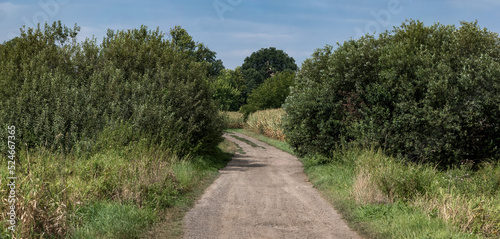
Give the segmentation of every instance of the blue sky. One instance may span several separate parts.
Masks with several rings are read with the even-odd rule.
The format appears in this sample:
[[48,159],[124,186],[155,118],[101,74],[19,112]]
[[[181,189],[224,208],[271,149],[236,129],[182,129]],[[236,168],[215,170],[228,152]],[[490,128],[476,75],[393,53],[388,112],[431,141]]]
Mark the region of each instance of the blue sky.
[[460,21],[473,21],[477,19],[480,26],[495,32],[500,32],[500,0],[320,0],[316,1],[280,0],[271,1],[255,0],[193,0],[177,1],[167,0],[159,1],[147,0],[143,1],[93,0],[80,1],[74,0],[0,0],[0,43],[19,35],[19,28],[24,25],[32,26],[38,22],[61,20],[66,26],[72,26],[76,23],[82,28],[78,39],[95,36],[100,42],[108,29],[124,29],[139,28],[142,24],[154,29],[158,27],[165,32],[177,25],[184,27],[195,41],[202,42],[217,53],[217,57],[223,61],[226,68],[233,69],[243,63],[244,58],[260,48],[273,47],[283,50],[293,57],[299,65],[317,49],[328,44],[332,45],[352,38],[356,38],[365,33],[381,32],[401,24],[406,19],[419,19],[429,26],[436,22],[458,25]]

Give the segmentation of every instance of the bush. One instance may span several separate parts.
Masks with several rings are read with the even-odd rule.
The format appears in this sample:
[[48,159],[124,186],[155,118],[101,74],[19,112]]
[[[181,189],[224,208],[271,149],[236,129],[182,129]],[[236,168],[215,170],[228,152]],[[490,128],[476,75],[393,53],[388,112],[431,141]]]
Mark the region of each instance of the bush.
[[479,161],[500,155],[500,83],[500,41],[497,34],[480,28],[476,23],[463,22],[459,28],[437,24],[427,27],[417,21],[407,21],[392,31],[381,34],[378,38],[368,35],[357,40],[349,40],[335,50],[330,46],[317,50],[311,59],[305,61],[299,74],[297,82],[284,106],[287,113],[285,132],[291,144],[300,154],[317,153],[329,155],[336,143],[342,139],[381,146],[390,154],[401,155],[414,161],[435,162],[444,165],[455,164],[465,159]]
[[213,100],[217,103],[219,110],[230,111],[235,111],[239,110],[245,99],[244,99],[243,95],[246,87],[240,68],[236,68],[235,70],[223,70],[220,75],[213,79],[210,83],[213,93]]
[[[3,44],[0,50],[0,87],[0,125],[3,129],[8,125],[16,126],[18,144],[30,147],[42,145],[67,152],[73,149],[80,142],[92,145],[102,130],[111,125],[126,123],[131,125],[131,131],[147,136],[154,142],[181,155],[203,153],[214,148],[222,139],[223,122],[213,101],[207,78],[215,63],[199,59],[212,58],[203,56],[198,52],[208,50],[202,45],[195,47],[189,35],[179,26],[170,32],[177,36],[171,41],[165,39],[164,34],[158,30],[152,31],[143,26],[139,29],[116,31],[109,30],[101,45],[96,45],[95,39],[90,39],[78,44],[71,43],[71,38],[75,38],[79,28],[69,29],[58,22],[44,28],[22,30],[21,36]],[[5,136],[7,130],[0,130],[0,136]],[[0,145],[0,149],[5,149],[5,140]],[[186,48],[191,42],[194,47]]]
[[247,116],[251,113],[255,112],[258,110],[272,109],[281,108],[287,97],[290,93],[290,87],[294,86],[295,78],[295,73],[291,72],[280,72],[274,76],[266,79],[261,85],[250,93],[248,97],[248,104],[243,106],[240,111]]

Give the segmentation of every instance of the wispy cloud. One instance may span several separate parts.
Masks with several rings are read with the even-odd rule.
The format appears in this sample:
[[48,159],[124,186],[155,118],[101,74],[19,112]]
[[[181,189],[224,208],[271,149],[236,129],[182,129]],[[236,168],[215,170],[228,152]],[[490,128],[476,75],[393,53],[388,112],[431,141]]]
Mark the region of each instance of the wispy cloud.
[[468,0],[450,0],[448,1],[451,6],[463,8],[465,8],[486,9],[494,7],[500,7],[500,1],[496,0],[476,0],[472,1]]
[[0,17],[2,18],[10,16],[14,16],[20,12],[25,8],[25,6],[12,3],[13,2],[0,2]]
[[274,40],[283,39],[288,39],[292,37],[291,35],[285,34],[264,33],[260,33],[256,32],[253,33],[249,32],[239,32],[241,33],[236,33],[233,35],[235,39],[236,38],[240,38],[253,40],[268,39]]

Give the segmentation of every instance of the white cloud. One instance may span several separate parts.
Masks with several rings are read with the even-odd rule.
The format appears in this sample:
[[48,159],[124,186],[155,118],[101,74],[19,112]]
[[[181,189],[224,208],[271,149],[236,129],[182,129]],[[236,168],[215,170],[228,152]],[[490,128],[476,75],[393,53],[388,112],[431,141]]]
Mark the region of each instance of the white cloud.
[[222,53],[224,56],[229,57],[239,57],[239,58],[243,57],[243,58],[251,55],[255,50],[256,49],[244,49],[240,50],[232,50]]
[[6,18],[8,18],[16,15],[23,10],[24,7],[21,5],[17,5],[10,2],[1,2],[0,5],[0,17],[1,19]]
[[449,0],[449,4],[452,6],[462,8],[467,8],[486,9],[490,9],[493,7],[500,7],[500,1],[496,0],[477,0],[473,1],[467,0]]
[[233,36],[233,37],[238,38],[240,38],[252,40],[266,39],[270,40],[283,39],[289,38],[293,37],[287,34],[282,34],[264,33],[260,33],[256,32],[254,33],[235,33]]
[[97,43],[100,44],[104,36],[106,35],[107,29],[102,28],[98,28],[87,26],[80,26],[80,31],[77,36],[77,40],[79,41],[83,41],[87,38],[92,39],[92,37],[95,37],[97,39]]

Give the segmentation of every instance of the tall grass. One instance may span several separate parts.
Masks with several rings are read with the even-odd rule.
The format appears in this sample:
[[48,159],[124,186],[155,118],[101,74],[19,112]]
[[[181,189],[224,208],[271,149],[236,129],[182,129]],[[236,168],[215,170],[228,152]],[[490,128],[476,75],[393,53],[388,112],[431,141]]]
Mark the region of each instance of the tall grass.
[[282,141],[285,141],[285,136],[282,127],[282,119],[286,112],[282,109],[271,109],[267,110],[258,111],[249,115],[244,128],[257,133],[259,133],[269,137]]
[[244,126],[244,116],[242,113],[236,112],[232,112],[226,111],[220,113],[226,121],[227,123],[227,128],[232,129],[242,129]]
[[[102,143],[99,148],[93,146],[90,153],[60,153],[42,147],[19,151],[18,156],[19,167],[16,167],[17,185],[16,213],[18,221],[16,232],[10,235],[16,238],[34,238],[41,237],[64,238],[73,236],[77,238],[137,238],[155,219],[158,212],[185,202],[187,195],[212,172],[216,172],[231,158],[227,155],[206,156],[195,158],[180,158],[145,139],[130,141],[114,135],[127,135],[123,132],[112,132],[104,135],[98,141]],[[3,202],[0,206],[0,216],[2,230],[7,236],[6,224],[8,204]],[[6,167],[0,167],[0,175],[7,175]],[[1,187],[0,195],[7,195],[6,187]],[[5,178],[1,176],[0,185],[6,185]],[[123,126],[115,129],[121,131],[129,127]],[[5,162],[5,158],[2,154],[0,161]]]
[[[361,181],[369,181],[372,190],[381,192],[386,202],[400,201],[416,207],[424,211],[431,217],[441,218],[457,228],[462,232],[480,235],[487,237],[498,238],[500,234],[500,164],[484,163],[473,170],[472,165],[465,162],[460,166],[443,171],[432,166],[412,163],[405,163],[390,157],[384,156],[381,151],[376,152],[372,150],[363,153],[357,160],[356,186]],[[370,190],[354,187],[354,193],[359,199],[363,197],[370,198]],[[371,201],[358,200],[367,203]]]
[[308,157],[301,159],[312,182],[329,197],[358,230],[362,231],[371,238],[499,238],[500,220],[500,193],[498,185],[500,181],[500,165],[490,164],[479,165],[474,171],[469,165],[442,171],[431,165],[426,165],[403,162],[372,149],[346,148],[334,152],[334,158]]

